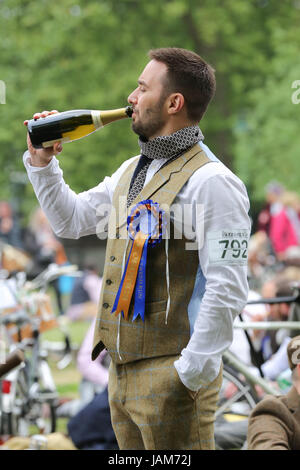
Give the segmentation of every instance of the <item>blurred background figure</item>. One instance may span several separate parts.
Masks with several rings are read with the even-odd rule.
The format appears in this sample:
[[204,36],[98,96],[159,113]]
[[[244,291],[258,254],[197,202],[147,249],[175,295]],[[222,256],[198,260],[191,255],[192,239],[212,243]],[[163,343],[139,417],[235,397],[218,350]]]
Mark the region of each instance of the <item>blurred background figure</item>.
[[19,271],[25,271],[27,272],[31,270],[33,264],[30,256],[24,250],[24,245],[18,218],[14,212],[11,204],[7,201],[2,200],[0,203],[0,268],[12,273]]
[[91,360],[91,356],[93,341],[93,336],[95,324],[95,318],[94,318],[85,336],[78,353],[76,362],[77,368],[81,374],[81,380],[79,386],[79,398],[62,404],[57,411],[58,416],[71,417],[78,413],[85,406],[92,401],[96,394],[103,392],[107,388],[108,382],[108,369],[110,362],[110,357],[104,349],[95,362]]
[[86,403],[90,402],[94,398],[95,394],[102,392],[108,386],[108,369],[110,362],[110,357],[105,348],[99,356],[98,360],[92,361],[91,356],[95,324],[95,317],[88,330],[79,350],[77,358],[77,369],[82,373],[81,390],[81,394],[82,400]]
[[249,242],[248,267],[249,269],[249,283],[251,288],[255,290],[260,290],[264,283],[283,272],[289,266],[300,267],[300,197],[296,192],[286,190],[283,186],[276,182],[271,182],[266,187],[266,205],[259,214],[255,225],[259,229],[251,235]]
[[300,229],[299,208],[300,206],[298,194],[291,192],[283,192],[277,202],[271,210],[271,216],[269,236],[275,253],[279,260],[283,260],[286,258],[288,250],[294,247],[299,247],[300,235]]
[[290,242],[286,248],[284,252],[284,260],[293,264],[292,261],[293,259],[299,261],[294,264],[300,265],[300,197],[296,192],[289,191],[285,191],[281,198],[282,203],[285,209],[285,215],[288,220],[287,224]]
[[272,213],[276,212],[281,205],[279,201],[282,194],[285,188],[279,183],[274,180],[266,185],[265,190],[265,205],[262,210],[259,214],[257,223],[258,223],[257,227],[257,231],[261,231],[265,232],[269,236],[270,234],[270,230]]
[[36,261],[40,263],[41,266],[37,266],[37,274],[47,266],[51,262],[61,265],[65,264],[67,261],[67,257],[63,245],[56,237],[42,209],[38,207],[32,214],[30,218],[28,228],[25,234],[26,249],[32,254],[37,252]]
[[68,434],[78,449],[83,450],[109,450],[118,449],[118,446],[111,422],[107,387],[102,393],[97,394],[91,402],[70,419],[67,426]]
[[[44,213],[39,206],[31,215],[28,227],[23,233],[24,247],[27,252],[33,257],[33,266],[28,277],[33,278],[41,272],[51,263],[55,263],[62,266],[68,262],[63,244],[57,239]],[[55,290],[59,314],[63,314],[63,305],[60,287],[60,279],[51,282],[51,284]]]
[[0,201],[0,241],[15,247],[19,248],[23,248],[23,245],[21,239],[19,223],[16,216],[13,213],[11,205],[8,201]]
[[261,230],[252,235],[250,238],[248,248],[248,270],[249,284],[251,288],[259,290],[262,286],[262,284],[266,279],[266,271],[270,265],[273,277],[274,266],[276,262],[276,258],[274,253],[272,247],[270,240],[266,232]]
[[[255,355],[265,378],[275,382],[289,367],[286,349],[288,344],[292,337],[299,334],[300,330],[291,330],[287,328],[282,328],[278,330],[267,330],[269,331],[258,330],[252,337],[254,347],[256,351]],[[267,305],[266,315],[252,317],[252,321],[278,321],[282,322],[291,321],[299,321],[299,313],[297,304],[282,303],[272,304]],[[294,295],[294,290],[293,285],[283,272],[280,276],[276,276],[271,280],[265,283],[262,290],[262,298],[289,297]],[[259,371],[255,367],[251,367],[252,372],[259,375]],[[251,360],[248,364],[256,364],[252,355]],[[235,353],[239,354],[238,349]],[[252,306],[248,305],[246,309]]]
[[97,312],[97,308],[102,284],[102,278],[99,276],[97,267],[93,265],[86,265],[83,271],[83,275],[79,277],[74,281],[71,294],[70,304],[66,312],[67,317],[72,320],[82,320],[86,319],[90,320],[94,318]]
[[298,239],[298,243],[300,243],[300,199],[299,195],[295,192],[291,191],[285,191],[282,196],[281,200],[286,209],[287,215],[292,223]]
[[[252,360],[250,346],[244,331],[241,329],[235,328],[233,334],[233,341],[229,349],[237,356],[247,365],[252,365]],[[246,305],[242,313],[242,317],[243,321],[247,322],[256,321],[254,322],[267,320],[268,312],[267,306],[264,304],[255,304],[251,305]],[[248,331],[253,345],[256,351],[260,351],[262,346],[262,341],[265,333],[261,330],[251,330],[253,331]],[[250,289],[248,297],[248,301],[259,300],[262,296],[256,292]],[[237,322],[239,319],[237,316]]]

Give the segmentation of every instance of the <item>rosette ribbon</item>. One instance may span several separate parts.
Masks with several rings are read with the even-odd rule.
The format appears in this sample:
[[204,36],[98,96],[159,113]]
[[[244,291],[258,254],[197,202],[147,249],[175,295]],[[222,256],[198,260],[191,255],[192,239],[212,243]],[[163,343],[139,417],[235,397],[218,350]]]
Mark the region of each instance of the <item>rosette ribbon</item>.
[[120,312],[127,321],[130,304],[134,293],[134,305],[133,322],[139,315],[144,322],[145,308],[146,286],[146,272],[148,247],[152,247],[161,241],[166,223],[164,211],[159,208],[159,204],[155,203],[151,200],[145,200],[140,202],[132,209],[130,214],[127,219],[127,227],[128,235],[133,241],[125,267],[117,294],[111,313],[115,313],[116,317]]

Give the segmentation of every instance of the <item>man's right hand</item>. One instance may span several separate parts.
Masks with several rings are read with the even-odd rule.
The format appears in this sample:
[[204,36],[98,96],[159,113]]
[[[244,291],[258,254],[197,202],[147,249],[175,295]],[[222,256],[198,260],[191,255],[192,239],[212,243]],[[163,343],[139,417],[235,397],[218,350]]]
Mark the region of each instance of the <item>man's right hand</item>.
[[[31,165],[38,167],[44,167],[48,165],[52,159],[54,155],[58,155],[62,150],[62,144],[59,142],[57,142],[51,147],[43,149],[38,149],[34,148],[31,142],[29,134],[27,132],[27,142],[28,150],[31,156]],[[37,113],[33,115],[33,119],[45,118],[49,115],[58,113],[57,109],[50,111],[44,111],[41,113]],[[25,120],[23,124],[27,126],[29,120]]]

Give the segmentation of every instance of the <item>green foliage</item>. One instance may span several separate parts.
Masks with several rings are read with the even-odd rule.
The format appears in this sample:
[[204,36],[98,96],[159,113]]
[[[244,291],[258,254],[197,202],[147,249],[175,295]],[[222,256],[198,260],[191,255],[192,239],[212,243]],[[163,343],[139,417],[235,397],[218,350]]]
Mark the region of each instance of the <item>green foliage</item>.
[[[53,2],[49,0],[1,0],[0,5],[0,68],[0,79],[6,83],[6,105],[0,105],[0,198],[11,197],[16,188],[11,176],[14,171],[24,172],[22,161],[26,135],[23,120],[30,118],[34,112],[50,109],[66,110],[79,108],[110,109],[126,105],[128,94],[135,88],[138,77],[147,62],[147,51],[152,48],[168,46],[185,47],[196,51],[216,68],[217,82],[216,96],[201,124],[207,143],[226,164],[236,169],[251,187],[252,196],[261,196],[261,187],[272,176],[286,183],[290,182],[289,167],[295,168],[298,139],[296,114],[299,108],[290,101],[291,83],[300,77],[297,61],[298,45],[299,2],[290,0],[281,1],[271,0],[167,0],[64,0]],[[130,120],[113,124],[83,140],[66,145],[60,159],[66,180],[77,193],[98,184],[105,176],[110,174],[128,157],[138,153],[137,139],[130,129]],[[23,211],[27,213],[36,202],[31,186],[18,186]],[[281,163],[283,153],[286,169]]]
[[299,119],[300,106],[297,102],[293,103],[292,97],[295,93],[295,99],[299,100],[300,81],[296,89],[292,87],[293,83],[300,79],[300,63],[295,59],[299,50],[300,40],[298,26],[294,25],[294,35],[292,30],[275,30],[273,36],[275,53],[269,65],[269,74],[265,81],[264,86],[253,90],[249,92],[251,107],[246,110],[243,126],[236,128],[236,144],[235,149],[237,157],[236,164],[239,174],[257,198],[263,198],[264,188],[267,182],[271,180],[281,181],[290,190],[299,191],[299,174],[300,170],[299,151],[300,146]]

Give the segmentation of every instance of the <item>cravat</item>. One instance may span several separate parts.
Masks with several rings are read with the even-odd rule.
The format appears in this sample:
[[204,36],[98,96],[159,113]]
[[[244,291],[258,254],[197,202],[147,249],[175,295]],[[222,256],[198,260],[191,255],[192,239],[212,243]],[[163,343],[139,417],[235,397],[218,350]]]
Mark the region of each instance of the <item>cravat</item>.
[[167,136],[162,136],[149,140],[144,140],[139,137],[139,145],[141,149],[141,155],[137,166],[132,177],[127,199],[127,206],[128,208],[143,189],[148,169],[151,163],[155,159],[167,159],[163,166],[167,164],[172,160],[176,158],[189,148],[204,138],[202,133],[198,126],[189,126]]

